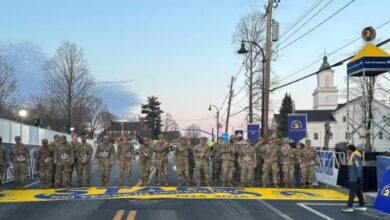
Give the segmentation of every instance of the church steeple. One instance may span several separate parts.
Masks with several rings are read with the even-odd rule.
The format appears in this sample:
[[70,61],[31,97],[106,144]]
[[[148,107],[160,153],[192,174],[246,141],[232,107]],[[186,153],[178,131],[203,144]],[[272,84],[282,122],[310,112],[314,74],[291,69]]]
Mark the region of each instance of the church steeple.
[[331,69],[330,66],[329,62],[328,64],[328,59],[326,55],[324,55],[323,60],[323,62],[319,70],[321,71]]
[[327,56],[324,53],[323,61],[321,66],[317,75],[317,87],[313,93],[313,110],[332,110],[336,108],[338,103],[338,91],[334,84],[334,70],[331,69]]

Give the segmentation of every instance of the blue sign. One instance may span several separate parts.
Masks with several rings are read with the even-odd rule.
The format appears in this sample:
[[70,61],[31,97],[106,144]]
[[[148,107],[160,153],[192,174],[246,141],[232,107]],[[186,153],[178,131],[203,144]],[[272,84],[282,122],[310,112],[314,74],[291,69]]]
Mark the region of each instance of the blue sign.
[[374,208],[385,213],[390,214],[390,169],[387,169],[383,177],[382,186],[380,190],[377,195],[375,203]]
[[227,133],[222,133],[223,142],[225,143],[229,141],[229,134]]
[[289,114],[288,117],[288,137],[293,140],[293,141],[298,142],[304,138],[306,137],[307,129],[307,115],[305,114]]
[[260,125],[258,124],[248,124],[247,127],[247,139],[251,141],[252,142],[257,142],[257,141],[260,137]]
[[363,76],[363,71],[365,71],[365,75],[368,76],[375,76],[388,71],[390,70],[390,57],[364,57],[347,64],[347,72],[348,76]]

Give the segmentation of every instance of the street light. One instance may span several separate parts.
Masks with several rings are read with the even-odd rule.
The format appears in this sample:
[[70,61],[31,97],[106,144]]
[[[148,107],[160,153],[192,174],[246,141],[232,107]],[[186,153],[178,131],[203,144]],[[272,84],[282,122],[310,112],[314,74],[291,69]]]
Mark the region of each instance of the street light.
[[266,58],[263,48],[258,44],[255,42],[251,41],[243,40],[241,44],[241,48],[236,52],[240,54],[245,54],[249,52],[245,47],[245,43],[249,43],[258,47],[259,48],[262,55],[262,59],[261,61],[263,66],[262,71],[263,71],[262,78],[262,86],[261,84],[262,92],[262,96],[261,98],[262,102],[261,111],[262,124],[261,128],[262,130],[261,134],[263,138],[268,138],[268,107],[265,106],[269,104],[264,100],[268,100],[269,96],[269,85],[265,83],[268,82],[266,79],[269,79],[269,74],[266,74],[265,68]]
[[20,116],[22,120],[22,125],[23,123],[24,118],[27,116],[27,111],[23,109],[19,110],[19,116]]
[[219,133],[219,128],[218,130],[219,122],[219,112],[220,114],[218,107],[217,107],[214,105],[209,105],[209,109],[207,110],[212,111],[212,107],[216,109],[217,113],[217,119],[216,134],[216,139],[218,139]]

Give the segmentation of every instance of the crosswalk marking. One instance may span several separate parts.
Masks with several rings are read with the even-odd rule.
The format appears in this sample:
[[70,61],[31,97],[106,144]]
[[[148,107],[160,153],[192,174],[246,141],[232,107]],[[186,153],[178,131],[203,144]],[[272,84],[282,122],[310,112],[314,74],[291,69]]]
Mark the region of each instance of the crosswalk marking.
[[115,215],[113,219],[114,220],[121,220],[125,212],[125,210],[121,210],[123,209],[119,210],[118,210]]

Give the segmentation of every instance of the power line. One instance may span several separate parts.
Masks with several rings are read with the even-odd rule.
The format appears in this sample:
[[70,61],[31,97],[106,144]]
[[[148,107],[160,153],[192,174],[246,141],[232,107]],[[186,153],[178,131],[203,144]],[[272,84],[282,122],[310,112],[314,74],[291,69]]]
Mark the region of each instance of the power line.
[[322,3],[325,0],[317,0],[317,2],[316,2],[307,10],[306,11],[303,15],[296,20],[291,26],[287,28],[287,30],[283,32],[279,38],[280,39],[281,39],[291,30],[297,25],[308,15],[317,7],[318,7],[318,5]]
[[[234,83],[240,75],[242,71],[244,65],[245,65],[244,61],[235,75],[234,80],[235,78]],[[230,93],[230,88],[225,98],[224,97],[224,102],[223,100],[221,107],[220,105],[219,111],[221,111],[228,98]]]
[[[291,74],[290,74],[284,78],[278,81],[279,83],[299,73],[308,68],[321,61],[322,61],[323,58],[319,58],[308,65],[296,71]],[[340,47],[328,54],[327,55],[328,57],[351,45],[352,44],[361,39],[360,35],[359,37]],[[375,28],[376,29],[378,30],[390,23],[390,20],[387,21]]]
[[328,21],[336,15],[342,11],[354,2],[356,0],[352,0],[349,2],[337,11],[335,12],[324,20],[306,32],[297,38],[286,45],[279,49],[279,52],[295,43],[304,37],[309,34],[313,31],[318,28],[322,25]]
[[[323,70],[321,69],[319,70],[314,72],[303,77],[297,79],[288,83],[284,84],[280,86],[278,86],[272,89],[270,89],[270,92],[272,92],[276,90],[284,87],[295,83],[300,81],[309,77],[317,74]],[[330,68],[342,65],[344,62],[349,60],[354,56],[350,56],[350,57],[344,59],[334,64],[329,67]],[[382,42],[375,45],[379,47],[388,43],[389,41],[390,43],[390,38]]]

